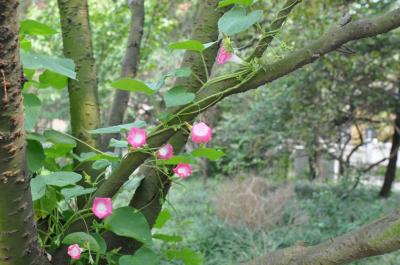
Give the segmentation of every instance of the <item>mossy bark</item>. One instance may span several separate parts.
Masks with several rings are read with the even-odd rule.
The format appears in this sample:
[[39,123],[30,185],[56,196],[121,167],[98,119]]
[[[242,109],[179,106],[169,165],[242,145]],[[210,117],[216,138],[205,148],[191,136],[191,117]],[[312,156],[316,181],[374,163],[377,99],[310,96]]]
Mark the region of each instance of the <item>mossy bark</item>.
[[44,265],[49,264],[39,245],[35,226],[30,185],[30,178],[27,168],[23,107],[21,91],[23,84],[23,75],[19,55],[18,33],[19,29],[18,16],[18,0],[0,0],[0,265]]
[[[87,0],[58,0],[61,21],[64,55],[74,61],[76,65],[77,76],[76,80],[69,79],[68,86],[72,134],[81,140],[92,146],[97,146],[97,139],[87,131],[100,127],[99,105],[98,100],[96,72],[92,46],[91,33],[89,21],[88,6]],[[85,145],[78,142],[75,152],[78,155],[82,153],[92,151]],[[89,163],[79,168],[89,173],[92,170]]]

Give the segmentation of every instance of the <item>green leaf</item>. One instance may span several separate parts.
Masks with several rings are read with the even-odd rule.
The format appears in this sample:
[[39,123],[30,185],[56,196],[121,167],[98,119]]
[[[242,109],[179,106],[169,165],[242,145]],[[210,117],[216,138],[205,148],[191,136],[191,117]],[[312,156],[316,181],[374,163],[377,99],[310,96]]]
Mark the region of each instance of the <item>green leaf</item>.
[[125,148],[128,147],[128,142],[123,140],[117,140],[113,138],[110,140],[109,147]]
[[263,10],[257,10],[247,13],[245,8],[236,7],[232,9],[226,13],[219,19],[218,24],[219,32],[224,33],[229,36],[231,36],[235,34],[240,33],[246,30],[259,21],[263,15]]
[[67,201],[73,198],[84,195],[94,193],[92,192],[96,191],[96,188],[85,188],[81,186],[78,185],[70,188],[65,188],[61,190],[61,193],[65,199]]
[[72,79],[76,79],[75,65],[73,60],[65,58],[54,57],[50,56],[31,52],[27,52],[23,50],[20,51],[23,68],[32,69],[46,69],[54,72],[68,77]]
[[186,163],[191,164],[195,163],[195,161],[192,156],[186,155],[176,155],[170,159],[164,160],[157,160],[157,165],[176,165],[180,163]]
[[187,40],[189,41],[178,42],[170,44],[169,47],[172,49],[178,49],[194,51],[200,52],[204,50],[204,45],[200,42],[196,40]]
[[126,124],[125,124],[114,126],[103,128],[101,128],[89,131],[89,133],[94,134],[100,134],[119,133],[124,131],[128,131],[132,128],[135,127],[142,128],[146,126],[146,123],[143,121],[135,121],[137,122]]
[[175,69],[169,72],[166,76],[167,77],[172,77],[170,76],[177,77],[187,77],[191,76],[192,72],[191,68],[189,67],[183,67],[181,68]]
[[96,252],[100,252],[101,249],[96,239],[91,235],[87,233],[81,232],[75,232],[70,234],[69,234],[63,239],[62,243],[67,245],[76,244],[84,248],[89,248],[90,250],[91,251]]
[[195,157],[203,157],[214,161],[219,159],[226,154],[223,151],[211,148],[199,148],[190,153]]
[[195,95],[196,94],[187,92],[185,87],[180,86],[176,86],[167,91],[164,96],[164,100],[166,104],[167,107],[171,107],[176,106],[183,105],[187,104],[191,102],[195,99]]
[[31,50],[32,45],[31,41],[29,41],[24,39],[20,41],[20,46],[23,50],[27,51]]
[[43,88],[52,87],[56,89],[62,89],[66,87],[68,83],[68,78],[63,75],[47,70],[46,70],[40,75],[39,79],[40,83],[39,88]]
[[67,145],[73,147],[77,146],[76,145],[76,141],[67,135],[64,134],[55,130],[53,130],[49,129],[51,130],[46,130],[44,133],[44,135],[48,141],[52,142],[54,144],[58,144]]
[[27,139],[27,157],[28,167],[31,172],[34,172],[39,170],[43,165],[46,158],[42,145],[39,141]]
[[109,166],[111,164],[109,160],[105,159],[101,159],[96,161],[92,164],[92,168],[96,170],[100,170],[105,168]]
[[47,185],[62,187],[63,187],[74,184],[82,179],[82,175],[73,172],[63,171],[58,171],[60,172],[55,172],[48,175],[44,175],[40,176],[44,181]]
[[110,231],[118,235],[135,239],[149,246],[152,244],[152,238],[149,226],[146,219],[142,213],[133,208],[129,207],[124,207],[114,210],[112,215],[105,219],[104,224],[105,228]]
[[25,129],[28,131],[32,130],[35,128],[38,117],[39,118],[42,105],[40,100],[35,94],[25,93],[24,92],[23,97],[25,110],[24,115],[25,113]]
[[34,202],[34,208],[35,216],[38,218],[44,218],[51,214],[53,210],[57,209],[59,199],[57,193],[57,192],[54,188],[50,187],[46,187],[45,195],[39,199],[35,201]]
[[159,265],[160,263],[160,259],[156,253],[152,250],[146,247],[142,247],[134,253],[136,254],[132,256],[122,256],[119,260],[119,265]]
[[26,19],[28,20],[24,20],[20,21],[20,29],[22,33],[30,35],[52,35],[57,33],[57,31],[50,27],[44,24],[34,20]]
[[160,213],[154,225],[154,228],[158,228],[159,229],[163,227],[168,220],[172,217],[168,209],[163,209]]
[[154,94],[155,91],[148,86],[148,85],[141,81],[134,79],[129,78],[125,78],[120,80],[119,80],[112,83],[111,86],[118,89],[122,90],[126,90],[132,92],[141,92],[150,95]]
[[158,234],[158,233],[153,235],[153,238],[161,240],[167,242],[180,242],[184,239],[180,236],[170,235],[162,234]]
[[173,260],[178,260],[182,261],[185,265],[202,265],[204,261],[204,260],[203,256],[188,248],[182,248],[184,249],[176,250],[167,250],[166,253],[168,259]]
[[33,177],[30,183],[32,198],[33,201],[35,201],[41,198],[45,195],[46,188],[46,184],[42,178],[40,177],[35,177],[34,179]]
[[253,4],[253,0],[223,0],[219,2],[218,5],[219,8],[234,4],[240,5],[249,6]]
[[107,252],[107,246],[106,242],[102,236],[98,234],[92,233],[91,232],[91,236],[96,240],[98,244],[100,249],[99,252],[104,254],[105,253]]

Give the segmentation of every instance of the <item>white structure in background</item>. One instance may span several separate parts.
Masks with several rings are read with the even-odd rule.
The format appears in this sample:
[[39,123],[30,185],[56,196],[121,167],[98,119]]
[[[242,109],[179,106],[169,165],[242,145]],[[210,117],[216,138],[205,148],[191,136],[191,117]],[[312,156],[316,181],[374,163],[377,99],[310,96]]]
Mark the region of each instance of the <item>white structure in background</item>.
[[[391,143],[384,143],[380,142],[375,138],[371,138],[372,134],[368,133],[365,140],[366,144],[362,146],[351,156],[350,161],[351,165],[359,167],[367,166],[375,163],[389,156],[390,151],[391,147]],[[294,171],[295,176],[305,176],[309,170],[308,163],[308,159],[306,151],[303,146],[296,146],[293,151]],[[339,162],[336,160],[326,156],[322,156],[320,159],[321,178],[337,178],[339,171]],[[346,148],[344,155],[346,157],[355,146],[349,145]],[[400,155],[398,159],[397,167],[400,167]],[[382,162],[381,165],[387,165],[388,161],[387,159],[386,161]]]

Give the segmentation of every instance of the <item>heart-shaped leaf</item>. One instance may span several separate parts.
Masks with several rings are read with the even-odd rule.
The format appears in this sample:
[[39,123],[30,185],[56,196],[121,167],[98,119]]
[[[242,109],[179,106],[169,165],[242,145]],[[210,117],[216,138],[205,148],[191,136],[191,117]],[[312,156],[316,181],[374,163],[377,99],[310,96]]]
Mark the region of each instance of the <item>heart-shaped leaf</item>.
[[176,106],[183,105],[187,104],[191,102],[195,99],[195,94],[193,93],[187,92],[186,88],[181,86],[176,86],[167,91],[164,96],[164,100],[167,107],[171,107]]
[[62,187],[74,184],[82,179],[81,175],[74,172],[62,171],[58,171],[60,172],[55,172],[48,175],[44,175],[40,176],[44,181],[47,185]]
[[119,260],[119,265],[156,265],[160,264],[160,260],[158,255],[152,250],[146,247],[142,247],[134,253],[136,254],[132,256],[122,256]]
[[226,154],[223,151],[211,148],[199,148],[190,153],[195,157],[203,157],[214,161],[219,159]]
[[96,239],[91,235],[87,233],[81,232],[76,232],[69,234],[63,239],[62,243],[68,245],[77,244],[81,247],[86,248],[90,248],[90,251],[96,252],[100,252],[102,250],[101,249]]
[[155,90],[151,89],[148,85],[143,82],[139,80],[129,78],[125,78],[120,80],[119,80],[112,83],[111,86],[118,89],[133,92],[141,92],[150,95],[154,94]]
[[257,10],[247,13],[245,8],[236,7],[232,9],[226,13],[219,19],[218,24],[219,32],[224,33],[229,36],[245,31],[260,20],[263,14],[263,10]]

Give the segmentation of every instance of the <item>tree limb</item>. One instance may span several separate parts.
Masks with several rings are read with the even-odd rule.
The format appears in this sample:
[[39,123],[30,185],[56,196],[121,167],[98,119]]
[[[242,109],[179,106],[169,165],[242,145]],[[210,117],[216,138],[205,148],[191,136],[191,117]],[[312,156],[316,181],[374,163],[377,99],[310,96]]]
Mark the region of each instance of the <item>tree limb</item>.
[[[204,111],[226,97],[230,95],[243,92],[254,89],[273,81],[315,61],[322,56],[330,52],[335,50],[342,45],[350,41],[373,36],[387,32],[400,26],[400,9],[396,9],[382,15],[369,19],[365,19],[352,22],[342,27],[336,27],[331,30],[320,39],[301,49],[290,54],[284,58],[278,61],[264,66],[254,73],[251,73],[251,78],[247,81],[243,83],[236,77],[231,78],[205,86],[202,90],[197,93],[196,100],[188,106],[184,106],[185,112],[178,115],[167,124],[157,127],[155,131],[149,135],[148,144],[151,147],[158,147],[166,143],[175,132],[174,128],[169,128],[165,129],[164,126],[169,125],[180,124],[184,121],[192,121],[200,112]],[[122,185],[128,178],[130,174],[144,162],[148,158],[148,154],[138,151],[128,154],[110,176],[99,188],[96,193],[96,196],[112,196]]]
[[[145,11],[144,6],[144,0],[133,0],[129,2],[129,8],[131,12],[131,24],[125,53],[120,74],[121,78],[128,77],[135,77],[137,72],[140,59],[140,55],[142,36],[143,36]],[[128,104],[131,92],[117,89],[115,92],[113,101],[109,115],[107,126],[114,126],[122,123]],[[110,134],[106,134],[102,139],[102,149],[107,149],[109,142],[111,138],[118,138],[118,135]]]

